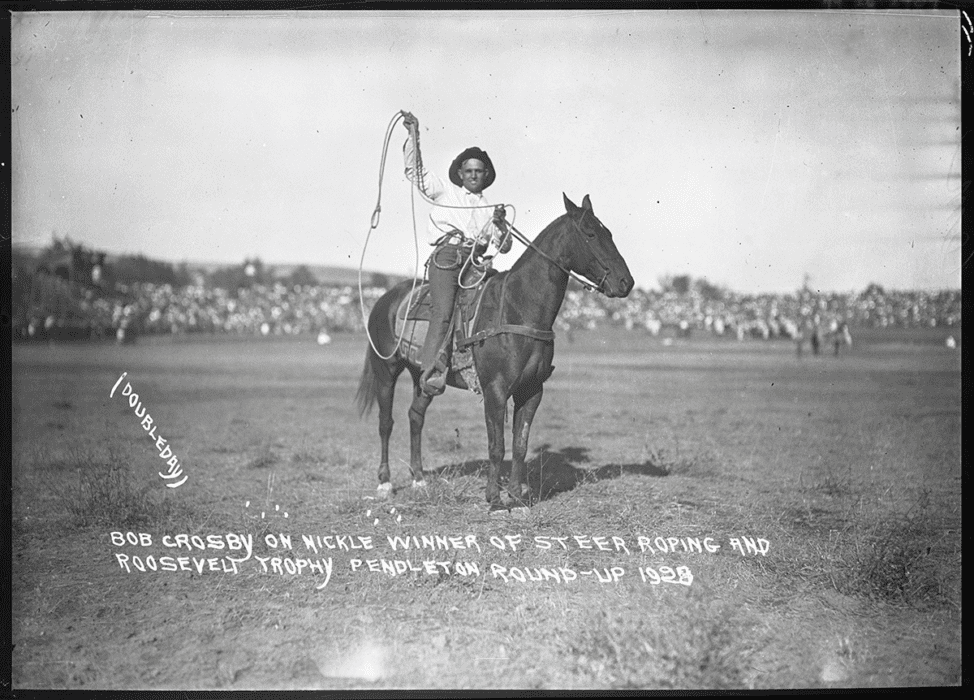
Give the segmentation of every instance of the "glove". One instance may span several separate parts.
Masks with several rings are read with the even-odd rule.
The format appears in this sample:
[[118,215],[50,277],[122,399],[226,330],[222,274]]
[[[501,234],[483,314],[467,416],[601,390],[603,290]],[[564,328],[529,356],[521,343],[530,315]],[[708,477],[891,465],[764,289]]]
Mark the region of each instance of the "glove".
[[406,129],[411,131],[414,129],[418,129],[418,119],[411,113],[407,111],[402,111],[403,119],[403,123]]
[[499,253],[504,254],[508,253],[511,249],[512,245],[512,238],[509,232],[507,235],[503,237],[499,246]]
[[493,224],[502,233],[493,237],[492,243],[497,247],[500,254],[506,253],[511,249],[512,243],[510,232],[508,231],[506,219],[506,208],[502,205],[498,205],[495,209],[493,215]]
[[493,214],[493,221],[494,225],[503,230],[506,222],[506,210],[503,205],[499,205],[495,207]]

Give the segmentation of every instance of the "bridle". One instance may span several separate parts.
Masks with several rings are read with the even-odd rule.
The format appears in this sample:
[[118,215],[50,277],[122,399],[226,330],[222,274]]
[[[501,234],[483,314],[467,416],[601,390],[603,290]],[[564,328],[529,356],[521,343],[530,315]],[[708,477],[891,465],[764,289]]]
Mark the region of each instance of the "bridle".
[[[585,288],[591,291],[597,291],[605,294],[604,285],[610,270],[593,251],[592,257],[597,264],[603,269],[603,275],[596,284],[567,268],[539,248],[511,224],[507,224],[511,234],[527,247],[532,249],[541,256],[581,284]],[[569,218],[575,229],[585,243],[591,247],[591,240],[595,236],[590,236],[582,230],[580,223],[589,209],[584,209],[582,215],[577,222],[574,218]]]

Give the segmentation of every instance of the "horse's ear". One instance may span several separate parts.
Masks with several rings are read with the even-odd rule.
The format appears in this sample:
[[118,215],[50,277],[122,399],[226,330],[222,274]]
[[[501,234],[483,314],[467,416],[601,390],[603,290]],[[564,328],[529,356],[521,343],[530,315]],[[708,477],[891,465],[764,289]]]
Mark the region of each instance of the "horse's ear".
[[582,208],[592,211],[592,207],[590,199],[588,194],[586,194],[583,199],[582,204]]
[[571,214],[579,208],[567,197],[563,191],[563,197],[566,209],[567,212]]

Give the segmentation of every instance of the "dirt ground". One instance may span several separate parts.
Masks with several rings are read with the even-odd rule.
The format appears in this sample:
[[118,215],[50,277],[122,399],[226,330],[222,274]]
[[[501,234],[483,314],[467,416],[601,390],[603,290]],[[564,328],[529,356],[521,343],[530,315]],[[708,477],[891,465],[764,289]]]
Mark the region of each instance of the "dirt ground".
[[[661,339],[619,331],[557,339],[554,373],[532,431],[530,457],[541,499],[528,513],[490,515],[484,503],[486,436],[479,397],[450,390],[429,409],[424,446],[429,486],[410,489],[406,378],[399,382],[392,453],[394,495],[388,502],[376,499],[377,416],[359,420],[352,406],[365,348],[365,337],[340,336],[324,347],[309,339],[148,339],[134,346],[99,344],[13,347],[12,538],[13,688],[128,689],[661,688],[818,688],[957,685],[961,683],[961,359],[936,334],[864,335],[842,356],[799,356],[784,342]],[[165,488],[166,461],[128,400],[134,392],[188,479],[176,488]],[[441,535],[445,547],[403,552],[390,542]],[[233,567],[230,535],[253,536],[251,557]],[[653,579],[667,568],[692,572],[692,584]],[[717,551],[686,551],[689,540],[720,545]],[[409,562],[420,570],[396,572],[395,561]],[[319,571],[298,560],[323,562]]]

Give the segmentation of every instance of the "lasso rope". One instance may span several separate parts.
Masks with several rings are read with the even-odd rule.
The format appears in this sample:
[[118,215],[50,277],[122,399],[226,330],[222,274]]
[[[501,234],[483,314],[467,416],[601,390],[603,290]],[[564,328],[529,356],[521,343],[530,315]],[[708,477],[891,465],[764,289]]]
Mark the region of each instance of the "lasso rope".
[[[401,111],[394,115],[386,130],[380,163],[377,202],[370,221],[370,227],[367,233],[358,270],[358,286],[361,312],[366,333],[373,350],[380,359],[387,360],[393,356],[404,339],[406,324],[402,328],[395,347],[389,355],[382,355],[377,348],[369,330],[362,283],[362,275],[367,248],[372,231],[378,227],[381,214],[381,199],[384,174],[389,145],[395,127],[406,115]],[[415,144],[413,156],[413,171],[415,175],[415,188],[411,187],[411,209],[414,239],[415,255],[413,282],[410,294],[410,299],[415,292],[419,275],[419,251],[418,234],[415,221],[415,192],[419,191],[422,198],[431,205],[444,208],[465,209],[495,208],[495,205],[472,205],[462,206],[441,204],[429,197],[425,190],[418,130],[410,128]],[[474,260],[475,246],[471,246],[462,267],[472,265],[478,269],[482,268]],[[485,264],[480,279],[472,287],[479,283],[487,273]],[[497,205],[507,207],[514,209],[513,205]],[[480,233],[491,223],[487,222]],[[436,225],[430,214],[431,221]]]
[[[394,128],[398,122],[403,116],[403,112],[397,112],[389,124],[385,136],[380,163],[377,202],[371,218],[370,225],[363,248],[358,271],[358,284],[360,304],[360,308],[367,337],[374,352],[381,360],[388,360],[394,355],[402,342],[405,334],[406,324],[404,323],[396,344],[389,355],[383,355],[377,348],[369,330],[368,317],[365,308],[362,280],[362,273],[368,244],[372,231],[378,227],[381,213],[381,194],[388,148]],[[418,235],[415,222],[415,198],[411,186],[411,207],[414,239],[415,255],[413,282],[410,294],[410,299],[415,292],[418,277],[419,261],[419,252]]]

